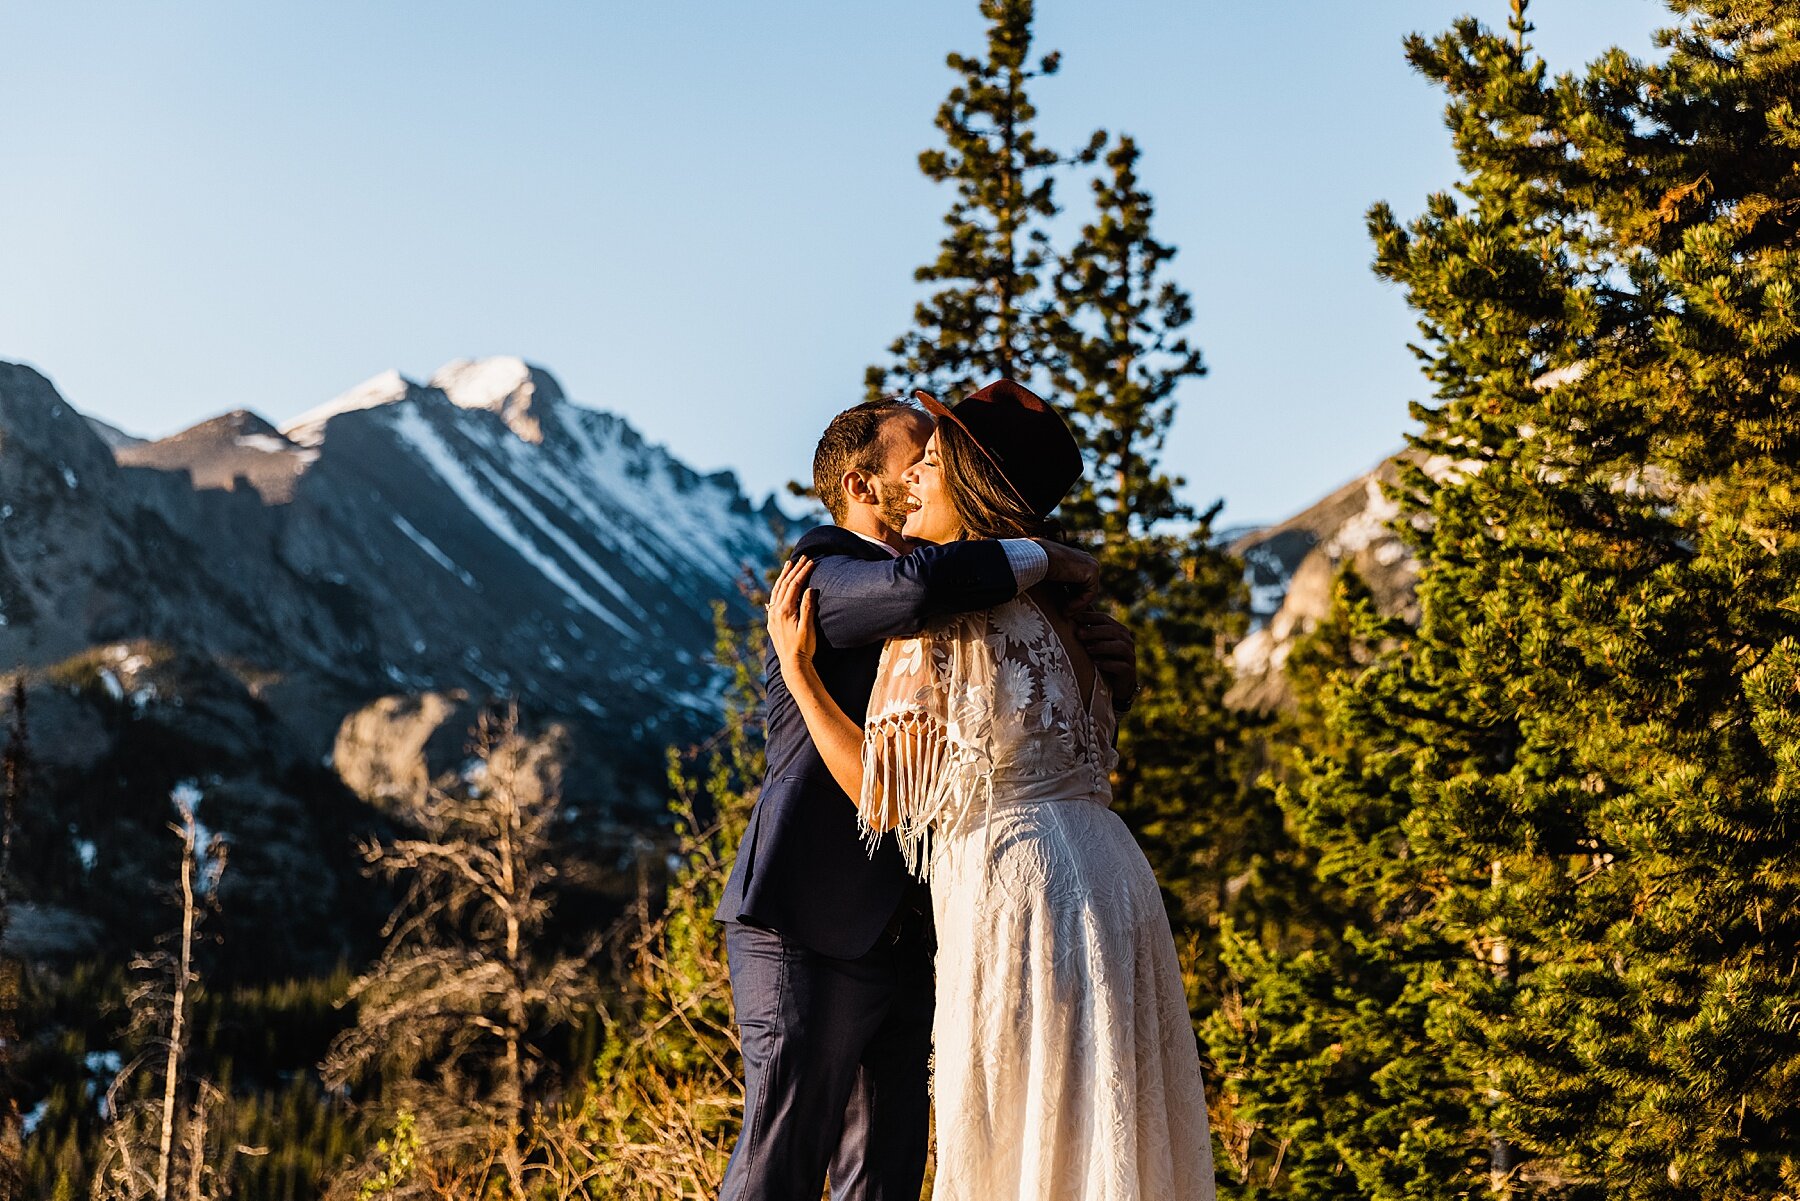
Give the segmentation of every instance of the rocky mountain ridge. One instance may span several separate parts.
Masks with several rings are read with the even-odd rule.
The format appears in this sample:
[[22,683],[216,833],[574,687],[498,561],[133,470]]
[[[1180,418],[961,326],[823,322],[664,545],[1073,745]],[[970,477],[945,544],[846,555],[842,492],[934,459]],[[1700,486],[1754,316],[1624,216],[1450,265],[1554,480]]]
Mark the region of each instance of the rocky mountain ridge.
[[1347,483],[1296,515],[1268,527],[1237,532],[1227,545],[1245,562],[1253,623],[1251,632],[1232,649],[1233,686],[1228,695],[1229,703],[1251,709],[1275,709],[1287,703],[1289,694],[1283,667],[1294,644],[1329,613],[1332,582],[1340,570],[1350,566],[1368,585],[1377,603],[1388,612],[1415,618],[1416,562],[1392,526],[1399,508],[1385,491],[1397,481],[1397,456]]
[[226,887],[270,886],[269,896],[235,902],[243,921],[281,909],[325,914],[356,874],[347,833],[379,819],[393,746],[425,748],[431,768],[409,788],[461,767],[463,733],[484,697],[513,695],[535,728],[561,727],[568,806],[589,842],[628,839],[664,811],[664,751],[712,730],[719,675],[710,661],[715,603],[744,619],[740,581],[773,559],[786,523],[772,502],[755,508],[729,473],[699,474],[642,438],[622,418],[571,402],[548,372],[513,358],[452,362],[422,384],[388,372],[282,428],[241,409],[151,442],[84,418],[33,368],[0,363],[0,667],[26,682],[37,787],[58,806],[28,812],[22,832],[41,903],[15,916],[13,941],[79,948],[81,929],[130,935],[132,901],[151,886],[171,788],[196,788],[212,828],[245,845]]
[[10,510],[0,526],[0,661],[42,666],[96,645],[142,638],[249,663],[272,677],[259,691],[277,709],[287,708],[311,750],[328,749],[339,715],[312,713],[288,696],[325,686],[354,693],[441,688],[513,692],[542,708],[617,723],[636,739],[711,711],[711,604],[736,604],[739,576],[773,556],[783,521],[773,502],[754,510],[728,472],[704,477],[643,440],[619,417],[570,403],[549,373],[514,359],[453,362],[422,385],[388,372],[280,429],[247,410],[233,411],[161,440],[103,439],[30,368],[0,365],[0,494]]

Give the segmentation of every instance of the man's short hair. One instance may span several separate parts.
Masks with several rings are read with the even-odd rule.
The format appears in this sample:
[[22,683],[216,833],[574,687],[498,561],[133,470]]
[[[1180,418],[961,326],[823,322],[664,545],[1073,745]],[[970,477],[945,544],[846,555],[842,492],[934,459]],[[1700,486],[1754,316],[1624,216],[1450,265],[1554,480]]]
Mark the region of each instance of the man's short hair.
[[916,411],[908,401],[891,397],[861,403],[836,415],[819,438],[813,461],[813,491],[835,521],[844,521],[848,501],[841,486],[846,471],[859,470],[878,475],[883,465],[883,447],[881,431],[889,419],[903,412]]

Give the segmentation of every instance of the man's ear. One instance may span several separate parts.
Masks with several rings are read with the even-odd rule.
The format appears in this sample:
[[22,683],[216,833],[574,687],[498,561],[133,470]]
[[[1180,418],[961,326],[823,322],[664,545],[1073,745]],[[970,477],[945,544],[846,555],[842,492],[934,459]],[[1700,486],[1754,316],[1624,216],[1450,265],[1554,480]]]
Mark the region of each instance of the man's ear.
[[845,472],[841,481],[842,492],[848,500],[867,505],[876,505],[880,503],[870,474],[859,469],[850,469]]

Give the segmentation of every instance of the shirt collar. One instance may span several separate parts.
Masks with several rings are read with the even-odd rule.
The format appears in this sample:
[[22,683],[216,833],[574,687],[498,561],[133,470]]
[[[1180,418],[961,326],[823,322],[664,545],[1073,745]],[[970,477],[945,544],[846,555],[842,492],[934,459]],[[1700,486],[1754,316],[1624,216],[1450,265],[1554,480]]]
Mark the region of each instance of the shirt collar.
[[885,552],[889,557],[898,558],[900,553],[887,543],[854,530],[846,530],[851,533]]

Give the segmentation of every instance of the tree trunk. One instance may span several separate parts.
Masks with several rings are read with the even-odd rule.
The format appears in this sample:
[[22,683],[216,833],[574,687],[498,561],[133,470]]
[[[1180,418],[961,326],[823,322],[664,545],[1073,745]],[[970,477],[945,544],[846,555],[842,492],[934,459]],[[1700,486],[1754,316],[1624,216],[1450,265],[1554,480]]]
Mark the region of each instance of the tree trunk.
[[[1511,1180],[1517,1159],[1516,1149],[1510,1142],[1495,1133],[1491,1140],[1490,1188],[1497,1196],[1506,1197],[1511,1195]],[[1510,982],[1512,978],[1510,947],[1503,939],[1496,939],[1490,953],[1492,970],[1502,982]],[[1494,859],[1491,863],[1491,888],[1496,892],[1501,888],[1503,880],[1502,862]],[[1499,1100],[1499,1089],[1489,1088],[1490,1104],[1497,1104]]]
[[183,854],[181,868],[182,927],[177,967],[171,990],[171,1021],[166,1058],[155,1194],[157,1201],[169,1201],[170,1174],[176,1110],[176,1097],[185,1033],[185,999],[190,973],[196,910],[194,870],[198,834],[192,809],[184,799],[181,810]]
[[1004,248],[1005,266],[997,282],[999,294],[998,317],[998,366],[1003,377],[1014,378],[1013,347],[1017,264],[1015,242],[1017,192],[1023,187],[1016,165],[1016,132],[1014,119],[1020,88],[1017,72],[1008,72],[1009,94],[1005,120],[1003,142],[1007,162],[1002,170],[1002,208],[998,224]]

